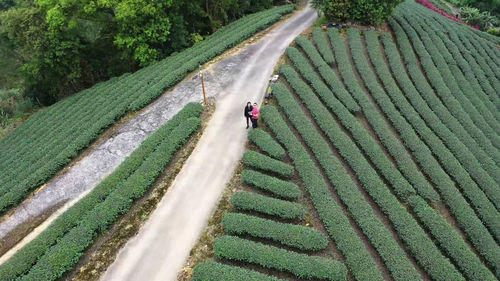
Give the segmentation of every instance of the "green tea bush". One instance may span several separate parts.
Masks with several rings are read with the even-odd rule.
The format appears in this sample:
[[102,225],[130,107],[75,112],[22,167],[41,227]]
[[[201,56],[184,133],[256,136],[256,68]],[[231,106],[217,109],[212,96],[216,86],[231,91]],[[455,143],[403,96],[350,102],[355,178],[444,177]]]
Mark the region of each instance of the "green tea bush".
[[[412,110],[410,106],[405,106],[402,96],[393,100],[398,106],[415,128],[415,132],[411,127],[402,117],[398,117],[397,110],[389,110],[390,103],[384,104],[381,108],[400,135],[404,142],[413,153],[415,159],[420,165],[423,171],[434,184],[435,188],[440,192],[443,202],[447,205],[451,212],[455,217],[460,227],[464,232],[483,258],[487,261],[490,266],[496,266],[498,273],[498,263],[494,262],[500,258],[500,249],[484,224],[483,224],[448,174],[443,169],[435,158],[434,159],[432,149],[440,144],[436,137],[432,138],[432,133],[425,130],[425,125],[420,121],[420,116],[415,113],[411,114]],[[401,61],[398,49],[389,34],[384,34],[381,37],[385,52],[394,77],[408,97],[419,97],[419,93],[410,79]],[[404,32],[394,24],[396,35],[401,43],[408,42],[404,37]],[[408,64],[408,72],[416,75],[421,73],[417,64]],[[423,141],[416,134],[416,132],[422,132]],[[401,48],[403,56],[407,49]],[[425,141],[429,143],[429,147],[423,142]],[[394,91],[388,91],[389,95]]]
[[253,211],[268,215],[275,216],[284,219],[303,219],[306,213],[306,211],[303,206],[297,203],[272,198],[254,193],[246,192],[239,192],[232,195],[231,202],[236,209],[244,211]]
[[195,281],[233,281],[237,280],[252,281],[285,281],[280,279],[267,275],[254,271],[234,266],[226,265],[219,263],[211,261],[206,261],[197,265],[194,269],[192,280]]
[[[200,122],[197,118],[203,109],[199,103],[190,103],[168,122],[149,137],[111,174],[98,185],[86,196],[65,212],[37,237],[20,250],[4,264],[0,266],[0,280],[13,280],[25,274],[36,264],[38,269],[29,275],[32,279],[45,280],[50,280],[61,274],[72,267],[93,237],[108,227],[116,217],[116,212],[110,208],[114,206],[122,206],[121,212],[125,212],[135,196],[141,196],[140,192],[147,188],[146,184],[155,178],[159,170],[164,170],[160,166],[171,159],[173,154],[194,130],[199,126]],[[77,246],[78,252],[75,257],[74,248],[69,248],[72,243],[62,242],[66,234],[89,224],[98,224],[99,230],[95,230],[90,233],[91,237],[85,236],[75,240],[75,243],[85,243]],[[63,264],[63,268],[55,268],[53,272],[48,265],[39,265],[40,260],[54,257],[47,253],[56,253],[57,249],[64,251],[74,259],[71,261],[55,258],[54,262]],[[110,216],[107,221],[95,221],[91,214],[98,212],[101,207],[101,214]],[[119,195],[123,196],[124,203],[110,198]],[[136,189],[135,194],[129,193],[132,189]]]
[[[487,269],[474,254],[456,231],[439,215],[421,198],[417,196],[411,196],[405,199],[405,202],[411,206],[416,215],[423,224],[431,233],[436,240],[454,262],[469,280],[494,280],[494,276]],[[399,89],[381,55],[377,32],[365,32],[367,49],[376,71],[386,90],[392,96],[401,103],[399,106],[401,113],[410,116],[409,120],[418,119],[419,117],[406,100],[403,94]],[[398,111],[392,105],[391,101],[381,89],[372,91],[374,98],[384,109],[390,107],[393,112]],[[358,68],[361,69],[367,67],[365,60],[361,55],[353,50],[353,55],[362,57],[358,61]],[[350,33],[349,38],[352,44],[361,44],[358,33]],[[407,95],[412,94],[419,94],[414,91],[406,91]],[[365,76],[373,76],[366,72]],[[432,114],[430,111],[426,114]],[[370,78],[375,80],[375,77]]]
[[329,189],[320,172],[301,143],[294,134],[280,115],[276,108],[271,106],[266,106],[261,109],[261,116],[268,127],[272,130],[276,137],[286,148],[310,196],[314,206],[327,231],[337,247],[342,253],[345,258],[346,263],[350,271],[357,280],[369,281],[378,280],[384,280],[373,259],[340,207],[336,203],[331,197]]
[[291,273],[299,278],[311,279],[313,278],[336,281],[339,280],[346,280],[347,270],[343,264],[334,260],[316,256],[311,256],[297,253],[251,241],[231,236],[223,236],[215,240],[214,245],[214,253],[217,258],[237,261],[241,261],[260,265],[266,268],[270,268]]
[[285,150],[267,133],[259,128],[251,130],[248,134],[248,139],[263,151],[273,158],[281,160],[285,157]]
[[288,246],[302,250],[314,251],[326,249],[328,242],[328,238],[319,231],[312,228],[299,225],[281,223],[270,220],[238,213],[227,213],[224,217],[222,223],[226,233],[232,235],[249,235],[254,237],[268,239],[279,243]]
[[[403,198],[409,194],[413,194],[415,189],[420,195],[430,201],[440,201],[439,196],[425,179],[411,159],[405,156],[407,153],[397,140],[391,139],[392,131],[382,130],[385,136],[380,138],[396,161],[401,172],[407,177],[408,181],[412,184],[413,188],[402,184],[397,186],[397,191]],[[304,65],[300,62],[305,59],[298,53],[290,57],[296,68],[314,89],[316,93],[327,107],[336,114],[339,121],[347,128],[362,139],[369,141],[369,138],[366,138],[363,128],[353,125],[357,123],[354,116],[345,110],[334,97],[331,92],[321,80],[311,67],[298,67]],[[292,81],[299,81],[297,74],[290,70],[287,70],[287,67],[283,67],[282,71],[290,76]],[[379,127],[383,129],[389,129],[384,127],[384,123],[379,121],[374,124],[375,129]],[[310,91],[307,87],[297,85],[301,89],[298,91]],[[372,150],[377,147],[367,143],[366,148]],[[391,169],[390,165],[385,164],[380,166],[382,168]],[[377,159],[383,159],[384,157],[379,150]],[[365,113],[375,117],[378,115],[373,115],[374,111],[369,111]],[[373,156],[373,152],[365,151]]]
[[278,160],[277,160],[254,151],[248,150],[250,151],[245,152],[242,159],[243,163],[246,165],[259,170],[270,172],[285,178],[290,178],[294,173],[294,168],[291,166]]
[[329,43],[325,36],[324,32],[320,29],[322,28],[315,27],[312,32],[313,36],[313,40],[319,52],[322,56],[326,63],[330,65],[334,64],[335,62],[334,56]]
[[244,170],[242,173],[242,180],[247,184],[272,193],[277,196],[282,198],[291,199],[296,199],[302,196],[302,194],[299,187],[293,183],[281,180],[277,178],[263,174],[259,172],[251,170]]
[[[360,111],[359,105],[356,102],[352,97],[350,93],[345,89],[344,85],[338,78],[333,70],[323,60],[321,56],[317,51],[310,41],[303,37],[298,36],[295,41],[304,51],[315,67],[319,72],[329,86],[336,95],[344,104],[351,112],[355,113]],[[287,51],[287,55],[290,51],[290,55],[294,55],[295,52],[296,54],[298,50],[289,48]],[[342,62],[337,61],[338,64]]]
[[[500,221],[499,214],[492,203],[486,196],[469,174],[474,172],[474,170],[466,170],[456,158],[448,149],[434,134],[424,133],[424,128],[416,130],[423,139],[424,139],[435,156],[439,159],[442,166],[451,177],[455,179],[457,185],[461,187],[463,195],[469,199],[469,203],[473,205],[482,221],[489,229],[496,239],[500,239]],[[401,50],[404,60],[408,62],[407,65],[408,72],[413,80],[414,84],[424,98],[427,96],[434,96],[432,89],[423,75],[418,66],[417,59],[411,48],[411,44],[401,26],[394,21],[391,21],[391,26],[393,26],[396,32],[396,36],[401,46]],[[440,114],[435,110],[433,111],[437,114]],[[430,101],[428,104],[431,105]]]
[[[399,237],[404,241],[407,249],[415,258],[420,265],[436,280],[465,280],[444,255],[443,256],[425,232],[385,185],[356,146],[348,136],[344,134],[336,124],[331,115],[311,91],[296,90],[296,92],[309,110],[319,126],[338,150],[341,155],[354,171],[362,186],[370,196],[390,220]],[[329,150],[329,146],[315,130],[313,125],[285,87],[277,84],[273,92],[278,100],[280,106],[314,153],[321,164],[325,167],[335,159],[335,155]],[[392,275],[396,278],[405,279],[411,274],[419,280],[419,274],[415,269],[404,253],[393,240],[390,250],[391,240],[387,240],[386,245],[378,248]],[[358,206],[354,206],[349,210],[354,210]],[[394,258],[396,254],[400,258]]]

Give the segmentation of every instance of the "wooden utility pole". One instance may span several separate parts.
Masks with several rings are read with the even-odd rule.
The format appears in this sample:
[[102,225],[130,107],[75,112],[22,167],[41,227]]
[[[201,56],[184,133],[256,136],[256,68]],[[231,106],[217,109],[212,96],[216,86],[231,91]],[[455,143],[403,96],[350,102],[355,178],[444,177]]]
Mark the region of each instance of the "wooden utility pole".
[[202,86],[203,94],[204,105],[206,106],[207,104],[206,93],[204,83],[204,75],[201,69],[202,69],[202,68],[201,64],[199,67],[200,71],[201,81]]

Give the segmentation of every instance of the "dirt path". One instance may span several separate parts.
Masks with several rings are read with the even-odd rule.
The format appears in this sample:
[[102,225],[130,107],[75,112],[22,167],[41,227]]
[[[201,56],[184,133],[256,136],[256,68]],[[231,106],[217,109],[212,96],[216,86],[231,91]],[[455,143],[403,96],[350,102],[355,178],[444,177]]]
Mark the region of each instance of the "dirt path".
[[242,107],[249,101],[262,101],[267,81],[273,70],[274,66],[285,49],[297,35],[312,24],[318,15],[313,9],[306,8],[273,30],[255,45],[252,45],[245,50],[249,55],[235,68],[242,70],[234,73],[234,83],[217,96],[217,108],[200,141],[160,204],[136,237],[131,240],[119,253],[116,259],[101,280],[175,280],[177,275],[190,251],[200,236],[235,166],[243,153],[246,133]]

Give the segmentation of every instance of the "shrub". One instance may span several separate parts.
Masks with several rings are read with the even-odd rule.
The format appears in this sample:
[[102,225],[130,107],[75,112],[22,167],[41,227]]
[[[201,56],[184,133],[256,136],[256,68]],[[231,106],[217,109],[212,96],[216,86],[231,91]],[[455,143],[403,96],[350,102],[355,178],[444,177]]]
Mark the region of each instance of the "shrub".
[[323,31],[319,28],[313,28],[313,32],[312,33],[314,42],[318,50],[321,54],[326,63],[331,65],[335,62],[333,53]]
[[301,192],[298,186],[290,182],[284,181],[274,177],[266,175],[256,171],[248,170],[244,170],[242,173],[242,179],[245,183],[250,185],[272,193],[277,196],[283,198],[292,199],[296,199],[302,196]]
[[293,176],[294,172],[294,168],[287,164],[264,155],[254,151],[248,150],[250,151],[245,152],[242,159],[243,163],[248,166],[264,171],[271,172],[280,176],[287,178]]
[[285,157],[285,150],[275,141],[273,139],[269,134],[262,130],[257,128],[252,130],[248,133],[248,139],[271,157],[281,160]]
[[[450,177],[445,172],[438,161],[435,159],[431,150],[440,151],[435,148],[439,143],[436,138],[431,138],[433,134],[422,131],[425,127],[415,127],[415,130],[409,130],[409,125],[405,122],[403,118],[397,118],[396,111],[388,111],[384,105],[382,108],[410,150],[414,151],[415,160],[419,163],[423,171],[434,184],[436,189],[440,192],[442,199],[456,219],[461,228],[484,259],[499,272],[496,261],[500,258],[500,250],[494,239],[485,226],[481,221]],[[384,49],[393,73],[395,77],[408,97],[418,97],[422,92],[417,91],[416,87],[425,86],[425,83],[419,83],[413,84],[405,70],[398,49],[392,40],[392,36],[385,34],[381,36]],[[401,45],[401,51],[404,59],[407,63],[408,73],[413,77],[414,81],[423,81],[424,78],[417,64],[413,62],[415,58],[413,53],[408,49],[410,46],[408,40],[400,26],[395,21],[392,25],[395,31],[396,36]],[[419,131],[424,140],[421,140],[415,133]],[[406,115],[409,119],[418,115]],[[428,142],[428,146],[425,145],[424,141]]]
[[[29,271],[32,266],[54,247],[56,247],[65,234],[78,227],[96,221],[89,214],[96,211],[100,205],[104,212],[106,206],[112,203],[107,203],[111,195],[118,193],[132,176],[139,177],[145,168],[154,168],[144,163],[153,161],[156,150],[160,156],[160,146],[163,142],[162,155],[168,163],[170,157],[167,148],[173,153],[178,147],[179,143],[184,141],[183,135],[189,134],[193,125],[199,124],[199,120],[190,119],[201,114],[202,106],[197,103],[190,103],[180,112],[148,138],[110,175],[99,184],[86,196],[59,217],[43,232],[19,251],[0,267],[0,280],[13,280]],[[150,178],[155,175],[144,173],[144,178]],[[106,222],[102,221],[100,227],[107,227]],[[69,269],[72,265],[68,262],[65,268]],[[33,273],[35,279],[41,277]],[[49,272],[47,268],[42,268],[45,272]],[[51,276],[61,274],[59,270],[58,272]],[[135,188],[141,188],[138,184]],[[74,241],[83,242],[78,239]],[[74,263],[79,259],[75,258]],[[131,204],[131,200],[126,202]]]
[[207,261],[201,263],[197,265],[194,269],[192,280],[195,281],[232,281],[236,280],[253,281],[285,281],[280,279],[270,276],[254,271],[234,266],[226,265],[219,263],[211,261]]
[[266,124],[273,132],[278,140],[286,147],[293,162],[307,190],[311,197],[312,202],[318,214],[330,236],[339,250],[343,253],[347,264],[354,277],[358,280],[374,281],[375,280],[384,280],[374,261],[361,240],[350,224],[342,210],[331,197],[329,189],[324,180],[320,172],[301,143],[295,136],[274,106],[266,106],[261,109],[261,116]]
[[288,246],[302,250],[316,251],[325,249],[328,244],[328,238],[320,232],[312,228],[299,225],[281,223],[270,220],[238,213],[228,213],[224,216],[222,224],[227,234],[234,235],[248,235],[259,238],[269,239],[282,244]]
[[223,258],[231,260],[247,262],[260,265],[264,267],[288,272],[300,278],[312,279],[313,278],[330,280],[334,281],[341,280],[346,280],[347,271],[345,267],[342,263],[329,259],[316,256],[310,256],[270,246],[231,236],[223,236],[215,240],[214,245],[214,253],[217,258]]
[[306,210],[300,204],[272,198],[257,194],[248,192],[239,192],[234,194],[231,198],[231,202],[235,208],[240,210],[247,211],[254,211],[265,214],[279,217],[285,219],[303,219],[306,213]]

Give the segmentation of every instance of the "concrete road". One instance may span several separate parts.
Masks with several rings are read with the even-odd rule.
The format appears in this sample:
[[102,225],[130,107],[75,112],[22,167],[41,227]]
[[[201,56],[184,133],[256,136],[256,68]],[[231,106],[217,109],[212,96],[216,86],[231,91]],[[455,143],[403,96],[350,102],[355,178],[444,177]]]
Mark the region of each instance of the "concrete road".
[[236,68],[241,70],[234,73],[233,83],[221,92],[217,98],[217,107],[197,146],[176,178],[169,190],[138,235],[129,241],[119,253],[115,261],[101,279],[117,281],[132,280],[164,281],[175,280],[191,249],[197,241],[214,209],[226,184],[229,180],[236,164],[242,156],[247,133],[243,116],[243,108],[247,101],[258,102],[262,101],[268,80],[279,58],[293,39],[316,20],[317,14],[312,8],[306,8],[274,29],[256,44],[248,47],[246,59],[240,60]]

